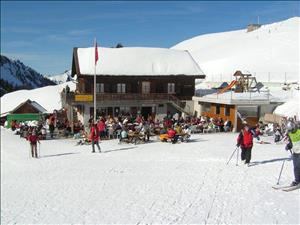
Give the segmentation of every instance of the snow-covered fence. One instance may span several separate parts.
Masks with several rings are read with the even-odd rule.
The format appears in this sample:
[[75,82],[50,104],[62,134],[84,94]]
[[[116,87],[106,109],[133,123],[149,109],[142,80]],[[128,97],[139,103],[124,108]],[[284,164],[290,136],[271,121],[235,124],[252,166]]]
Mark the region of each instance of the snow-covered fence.
[[270,98],[270,92],[269,90],[257,92],[249,92],[237,93],[232,90],[229,90],[231,91],[225,93],[219,94],[213,94],[208,96],[211,98],[221,99],[240,100],[269,100]]
[[[256,78],[257,82],[272,83],[286,83],[295,82],[300,83],[300,73],[298,72],[290,72],[286,71],[286,72],[256,71],[250,72],[252,71],[244,71],[250,74],[252,74],[252,76]],[[218,74],[206,74],[206,81],[217,82],[229,82],[236,79],[233,75],[235,73],[220,73]]]

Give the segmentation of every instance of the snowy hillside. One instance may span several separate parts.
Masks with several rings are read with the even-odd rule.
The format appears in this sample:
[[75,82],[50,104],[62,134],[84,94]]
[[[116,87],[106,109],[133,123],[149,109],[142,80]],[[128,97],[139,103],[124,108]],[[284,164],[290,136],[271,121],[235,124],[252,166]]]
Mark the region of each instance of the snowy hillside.
[[259,144],[255,143],[252,152],[252,165],[248,167],[240,163],[236,166],[236,156],[226,167],[226,162],[235,148],[236,134],[232,133],[220,134],[194,135],[191,142],[178,144],[162,143],[154,139],[148,144],[135,145],[127,144],[118,145],[117,140],[104,141],[100,143],[103,153],[91,153],[91,146],[75,146],[77,140],[69,139],[51,140],[41,141],[40,149],[41,159],[32,159],[29,155],[29,143],[1,127],[1,224],[299,224],[299,191],[287,192],[271,189],[276,184],[283,160],[287,160],[283,169],[280,184],[289,184],[293,179],[293,169],[289,152],[284,150],[284,144],[275,145],[270,137],[263,137],[265,141],[271,141],[272,144]]
[[58,85],[48,86],[31,90],[22,90],[16,91],[6,94],[0,98],[1,100],[1,114],[6,113],[12,110],[20,104],[28,99],[32,100],[37,102],[49,112],[53,112],[54,109],[58,110],[62,108],[62,106],[60,94],[64,87],[65,88],[67,84],[69,86],[71,91],[75,90],[75,83],[71,82],[66,82],[66,83]]
[[256,76],[258,81],[265,82],[295,82],[300,80],[299,62],[300,62],[299,54],[300,42],[299,44],[300,32],[300,17],[295,17],[284,21],[262,26],[254,31],[248,33],[246,29],[228,32],[202,35],[190,39],[182,42],[172,47],[174,49],[189,50],[204,72],[207,76],[207,81],[229,81],[233,79],[232,74],[237,70],[248,72]]
[[57,84],[61,84],[71,80],[71,70],[67,70],[63,73],[58,75],[47,75],[46,77],[50,80],[56,83]]
[[46,78],[42,75],[31,68],[25,65],[21,62],[18,60],[12,60],[2,55],[1,56],[1,60],[0,64],[1,72],[1,87],[0,85],[1,96],[6,93],[16,90],[25,89],[31,89],[39,87],[41,87],[49,85],[54,85],[55,83]]

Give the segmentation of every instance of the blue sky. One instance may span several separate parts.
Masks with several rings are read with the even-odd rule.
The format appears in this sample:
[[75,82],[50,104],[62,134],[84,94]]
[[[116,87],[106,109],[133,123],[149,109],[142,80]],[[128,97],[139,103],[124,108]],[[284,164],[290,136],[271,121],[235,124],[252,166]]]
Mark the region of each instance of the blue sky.
[[109,1],[105,2],[95,1],[30,1],[1,1],[1,54],[14,59],[18,59],[43,74],[59,74],[71,67],[72,53],[73,47],[92,47],[95,36],[101,46],[109,47],[116,46],[117,43],[121,43],[125,46],[170,47],[184,40],[202,34],[243,29],[250,23],[256,23],[259,15],[260,22],[264,24],[287,19],[299,15],[299,2],[295,1],[290,2],[268,1],[263,2],[259,1],[248,2],[236,1],[207,2],[203,1],[167,1],[163,2],[137,1]]

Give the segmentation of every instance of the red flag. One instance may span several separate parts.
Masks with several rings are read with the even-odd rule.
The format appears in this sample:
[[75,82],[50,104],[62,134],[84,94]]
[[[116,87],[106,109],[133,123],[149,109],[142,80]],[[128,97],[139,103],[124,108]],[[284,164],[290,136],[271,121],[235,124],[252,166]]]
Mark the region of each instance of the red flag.
[[95,66],[97,64],[98,58],[98,51],[97,42],[95,39]]

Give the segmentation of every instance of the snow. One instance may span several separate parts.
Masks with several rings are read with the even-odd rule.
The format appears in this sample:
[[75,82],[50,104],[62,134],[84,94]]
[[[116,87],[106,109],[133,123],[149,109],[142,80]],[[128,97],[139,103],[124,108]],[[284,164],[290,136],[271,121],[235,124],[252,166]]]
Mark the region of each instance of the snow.
[[258,93],[259,92],[251,92],[235,93],[234,91],[230,91],[220,94],[215,93],[213,94],[205,95],[205,98],[218,99],[224,99],[229,100],[227,99],[238,100],[271,100],[272,98],[272,96],[267,91]]
[[13,66],[9,63],[5,63],[0,67],[1,71],[1,79],[8,81],[11,84],[15,86],[19,86],[23,84],[21,81],[22,80],[17,79],[13,74],[17,74],[17,68]]
[[207,76],[205,80],[212,81],[229,81],[233,80],[234,71],[241,70],[256,76],[257,80],[261,82],[300,82],[300,77],[299,64],[300,60],[299,55],[299,49],[300,17],[295,17],[287,20],[271,24],[265,25],[254,31],[247,33],[246,29],[220,33],[201,35],[182,42],[172,47],[172,49],[184,50],[188,50]]
[[[266,89],[262,90],[259,92],[250,92],[236,93],[233,91],[228,91],[221,94],[213,93],[214,94],[210,94],[203,96],[206,98],[214,99],[235,100],[266,100],[272,102],[284,102],[291,101],[296,104],[293,105],[299,105],[299,94],[300,92],[296,90],[292,90],[286,91],[276,88],[272,88],[270,89]],[[291,109],[288,107],[284,109],[283,110],[287,111]]]
[[[204,74],[198,65],[187,51],[158,48],[135,47],[113,48],[108,48],[98,47],[99,61],[98,59],[96,70],[97,75],[140,75],[154,76],[155,75],[202,75]],[[77,52],[78,54],[79,68],[81,74],[86,75],[94,75],[95,59],[95,48],[78,48]]]
[[[42,141],[40,149],[41,159],[33,159],[29,157],[29,145],[25,140],[13,135],[11,131],[1,128],[1,224],[142,224],[279,224],[299,224],[299,191],[287,192],[271,189],[276,184],[283,160],[290,158],[289,152],[285,152],[283,144],[275,145],[269,137],[263,137],[266,142],[271,140],[272,144],[255,144],[252,157],[253,166],[247,167],[242,164],[235,166],[235,157],[226,167],[226,162],[234,150],[237,133],[193,135],[191,142],[178,144],[162,143],[153,139],[150,143],[137,145],[125,144],[119,145],[116,140],[104,141],[100,143],[103,153],[91,153],[91,146],[75,146],[75,140],[69,139],[50,140]],[[285,164],[280,183],[285,185],[293,180],[292,162],[288,160]]]
[[49,79],[58,84],[61,84],[67,82],[68,78],[70,78],[71,74],[71,70],[68,70],[64,72],[64,73],[56,75],[51,75],[45,76]]
[[292,117],[296,116],[299,120],[300,116],[300,93],[298,90],[297,95],[296,95],[283,104],[279,106],[275,109],[274,114],[275,114],[286,117]]
[[66,82],[66,83],[58,85],[42,87],[43,88],[38,88],[30,90],[21,90],[9,93],[1,97],[1,114],[3,114],[13,110],[15,108],[20,104],[30,99],[31,101],[35,101],[39,104],[49,112],[53,112],[54,109],[58,110],[62,108],[62,106],[60,94],[64,87],[65,88],[67,84],[69,86],[71,91],[76,89],[76,84],[72,82]]

